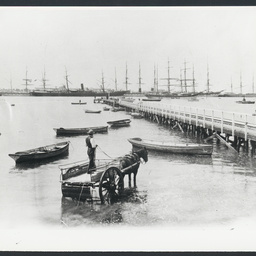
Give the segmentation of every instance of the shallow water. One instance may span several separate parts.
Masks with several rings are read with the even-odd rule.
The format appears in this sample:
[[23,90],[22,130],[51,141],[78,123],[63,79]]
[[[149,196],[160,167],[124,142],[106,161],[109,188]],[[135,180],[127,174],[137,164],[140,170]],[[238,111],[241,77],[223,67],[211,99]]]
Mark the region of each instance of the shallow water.
[[[70,163],[87,159],[84,136],[68,137],[57,137],[53,128],[66,127],[83,127],[105,125],[107,121],[121,119],[130,117],[126,112],[119,112],[103,111],[99,114],[86,114],[83,109],[92,109],[103,110],[104,104],[93,104],[93,98],[84,98],[83,101],[87,101],[87,105],[71,105],[77,98],[56,97],[52,98],[41,97],[0,97],[0,113],[1,117],[0,132],[1,153],[0,228],[42,228],[121,227],[142,227],[146,228],[161,227],[166,228],[228,226],[240,219],[254,219],[256,215],[256,159],[245,152],[241,152],[237,155],[222,145],[213,140],[214,151],[212,156],[199,156],[175,155],[149,152],[149,161],[145,165],[141,165],[137,177],[137,189],[129,189],[127,177],[125,179],[125,196],[117,203],[113,205],[102,205],[98,202],[90,203],[80,203],[68,199],[62,198],[59,166]],[[125,154],[131,151],[131,145],[126,139],[133,137],[158,140],[169,140],[175,142],[199,142],[197,138],[193,138],[176,130],[171,129],[143,119],[133,119],[130,126],[117,129],[109,128],[108,134],[96,134],[95,139],[99,147],[96,154],[98,159],[114,158]],[[16,166],[14,162],[8,155],[17,151],[29,149],[66,140],[70,141],[70,148],[68,156],[55,161],[33,166]],[[198,102],[191,102],[209,108],[215,106],[219,108],[229,105],[228,110],[237,110],[237,104],[231,104],[235,99],[218,98],[202,99]],[[254,112],[253,106],[240,106],[240,113],[250,113]],[[168,100],[174,104],[184,104],[185,100]],[[16,105],[11,107],[11,102]]]

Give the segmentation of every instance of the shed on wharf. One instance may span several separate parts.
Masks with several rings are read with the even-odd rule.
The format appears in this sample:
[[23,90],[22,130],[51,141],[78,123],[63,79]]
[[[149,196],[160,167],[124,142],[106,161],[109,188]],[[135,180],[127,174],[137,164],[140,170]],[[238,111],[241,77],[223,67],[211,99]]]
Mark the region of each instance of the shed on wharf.
[[127,111],[135,110],[144,114],[145,118],[158,123],[168,125],[172,127],[178,126],[182,131],[194,133],[203,137],[204,138],[210,138],[215,133],[222,136],[226,142],[231,143],[233,147],[239,150],[240,146],[244,145],[247,150],[250,146],[253,154],[255,152],[256,144],[256,117],[245,113],[242,113],[226,111],[202,108],[198,108],[187,106],[182,106],[156,102],[142,102],[134,103],[120,100],[119,105],[126,108]]

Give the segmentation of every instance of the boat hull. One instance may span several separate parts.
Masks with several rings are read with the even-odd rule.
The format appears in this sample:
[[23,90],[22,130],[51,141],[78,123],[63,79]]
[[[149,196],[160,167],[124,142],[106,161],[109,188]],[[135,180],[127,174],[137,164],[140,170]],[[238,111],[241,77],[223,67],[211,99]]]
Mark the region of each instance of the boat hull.
[[106,122],[110,125],[112,126],[110,127],[120,127],[129,126],[131,121],[130,119],[122,119],[124,120],[119,120]]
[[255,101],[236,101],[236,103],[241,104],[255,104]]
[[32,162],[36,162],[42,160],[49,159],[61,156],[67,154],[69,149],[69,142],[61,142],[63,143],[58,143],[56,144],[38,148],[25,151],[21,152],[17,152],[14,154],[9,154],[10,157],[13,158],[16,163]]
[[89,131],[89,130],[93,130],[94,133],[107,133],[108,131],[108,126],[103,126],[101,127],[96,127],[78,128],[72,128],[68,129],[64,128],[57,128],[59,129],[54,128],[55,131],[57,136],[68,136],[83,135],[87,135]]
[[161,152],[177,154],[182,154],[203,155],[211,155],[213,150],[212,145],[196,144],[173,144],[173,145],[165,143],[160,143],[158,144],[155,142],[139,140],[139,139],[134,138],[132,139],[128,139],[129,142],[135,147],[146,147],[147,150],[157,151]]
[[89,110],[85,110],[85,113],[92,113],[97,114],[101,113],[101,111],[97,111]]
[[98,97],[117,96],[122,96],[125,94],[129,93],[129,91],[122,91],[104,92],[100,92],[88,90],[89,91],[78,90],[76,91],[34,91],[29,94],[32,96],[36,96],[57,97],[61,96],[62,97]]

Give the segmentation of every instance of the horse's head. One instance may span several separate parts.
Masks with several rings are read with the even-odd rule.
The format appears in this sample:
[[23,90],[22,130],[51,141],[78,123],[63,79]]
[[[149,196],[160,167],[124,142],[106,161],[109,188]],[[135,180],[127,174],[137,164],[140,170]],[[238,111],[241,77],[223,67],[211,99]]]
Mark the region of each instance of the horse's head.
[[146,148],[144,147],[142,148],[136,149],[136,151],[133,147],[132,152],[135,153],[146,162],[148,161],[148,152]]

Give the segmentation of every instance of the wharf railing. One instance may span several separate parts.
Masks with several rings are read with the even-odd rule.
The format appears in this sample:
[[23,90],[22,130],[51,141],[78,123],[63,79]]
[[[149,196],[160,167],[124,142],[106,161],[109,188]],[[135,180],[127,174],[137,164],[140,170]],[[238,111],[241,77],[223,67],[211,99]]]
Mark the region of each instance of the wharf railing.
[[251,114],[232,112],[219,110],[198,108],[187,106],[182,106],[163,103],[155,102],[145,102],[141,101],[137,103],[133,103],[121,100],[119,103],[120,106],[124,107],[138,111],[147,113],[183,122],[192,125],[198,126],[228,134],[233,136],[237,136],[246,140],[250,139],[256,141],[256,117]]

